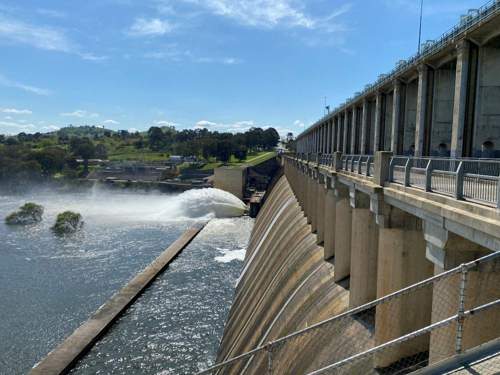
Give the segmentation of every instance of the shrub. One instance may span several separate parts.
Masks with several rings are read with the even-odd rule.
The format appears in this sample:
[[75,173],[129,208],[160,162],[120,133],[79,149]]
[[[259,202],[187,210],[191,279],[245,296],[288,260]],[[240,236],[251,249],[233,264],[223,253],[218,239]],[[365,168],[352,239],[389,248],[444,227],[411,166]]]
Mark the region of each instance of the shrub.
[[7,224],[12,225],[25,225],[37,223],[41,221],[43,216],[44,208],[40,205],[30,202],[28,202],[19,208],[19,210],[12,213],[7,216],[5,220]]
[[61,235],[66,234],[73,233],[80,229],[83,225],[82,216],[78,213],[73,212],[69,211],[66,211],[57,215],[56,221],[52,229],[55,233]]

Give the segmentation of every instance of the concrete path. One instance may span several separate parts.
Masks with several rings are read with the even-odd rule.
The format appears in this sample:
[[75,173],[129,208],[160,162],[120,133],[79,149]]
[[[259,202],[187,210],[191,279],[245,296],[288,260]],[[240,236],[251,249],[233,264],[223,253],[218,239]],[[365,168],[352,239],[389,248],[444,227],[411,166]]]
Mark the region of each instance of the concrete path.
[[28,373],[32,375],[52,375],[63,374],[70,370],[79,358],[86,353],[118,318],[152,282],[180,253],[196,236],[204,228],[205,223],[187,230],[145,269],[138,274],[126,285],[103,305],[84,323],[78,328],[55,349],[51,352]]

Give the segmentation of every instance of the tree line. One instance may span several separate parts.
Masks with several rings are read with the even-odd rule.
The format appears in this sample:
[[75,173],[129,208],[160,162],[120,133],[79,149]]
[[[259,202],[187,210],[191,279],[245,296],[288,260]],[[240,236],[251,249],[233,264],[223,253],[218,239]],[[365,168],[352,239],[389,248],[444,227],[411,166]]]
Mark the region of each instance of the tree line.
[[[194,156],[208,160],[212,158],[222,162],[228,162],[233,154],[238,160],[245,160],[248,152],[272,149],[279,141],[279,135],[275,129],[252,128],[244,133],[221,133],[205,129],[185,130],[179,131],[172,127],[152,127],[146,132],[111,131],[93,127],[65,128],[53,133],[38,133],[32,134],[20,133],[16,136],[8,136],[0,135],[0,184],[14,187],[21,183],[41,180],[60,174],[68,178],[82,177],[88,173],[88,159],[106,159],[110,148],[128,147],[136,150],[139,158],[141,152],[146,151],[161,152],[186,156]],[[78,163],[76,159],[82,159],[84,163]]]

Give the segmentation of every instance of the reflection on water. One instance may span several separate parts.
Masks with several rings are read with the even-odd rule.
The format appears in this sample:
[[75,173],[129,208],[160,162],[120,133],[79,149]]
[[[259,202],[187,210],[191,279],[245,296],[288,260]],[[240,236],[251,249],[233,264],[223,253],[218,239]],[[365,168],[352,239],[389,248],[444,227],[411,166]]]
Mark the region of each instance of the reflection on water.
[[138,300],[108,333],[77,366],[72,374],[192,374],[213,364],[225,321],[231,305],[235,283],[241,269],[242,261],[236,260],[229,262],[225,259],[221,260],[220,255],[234,250],[241,253],[247,244],[253,221],[248,218],[216,219],[210,222],[200,234],[183,252],[169,268]]
[[[84,321],[117,290],[148,264],[193,223],[193,219],[187,219],[188,215],[168,207],[179,207],[174,196],[106,193],[95,191],[90,193],[68,194],[57,195],[44,193],[23,197],[10,197],[0,196],[0,320],[0,374],[24,374],[38,361]],[[45,206],[44,220],[40,224],[24,227],[9,227],[4,224],[3,217],[27,201],[34,201]],[[67,209],[78,211],[83,215],[85,224],[81,232],[69,237],[56,237],[49,230],[59,212]],[[199,288],[218,288],[217,282],[225,282],[228,275],[207,275],[203,270],[179,276],[181,280],[199,277]],[[191,300],[195,295],[180,290],[174,301],[177,315],[185,316],[183,306],[190,310],[198,302]],[[229,301],[232,296],[232,285],[229,281],[228,288],[222,287],[216,293],[221,301],[225,300],[229,309]],[[221,241],[218,246],[229,250],[240,249],[246,245],[246,240],[238,244]],[[207,247],[217,246],[215,242],[207,238],[204,230],[193,248],[204,248],[203,238],[211,244]],[[214,258],[222,253],[216,251],[210,259],[202,256],[191,261],[196,263],[203,259],[211,264],[220,264]],[[220,313],[217,318],[221,321],[216,324],[205,318],[203,324],[213,324],[214,330],[223,323],[224,318]],[[177,263],[182,264],[183,258],[179,258],[165,274],[178,272]],[[222,219],[228,222],[219,232],[239,221],[248,219]],[[234,261],[226,264],[237,271],[241,262]],[[206,277],[213,277],[212,282]]]

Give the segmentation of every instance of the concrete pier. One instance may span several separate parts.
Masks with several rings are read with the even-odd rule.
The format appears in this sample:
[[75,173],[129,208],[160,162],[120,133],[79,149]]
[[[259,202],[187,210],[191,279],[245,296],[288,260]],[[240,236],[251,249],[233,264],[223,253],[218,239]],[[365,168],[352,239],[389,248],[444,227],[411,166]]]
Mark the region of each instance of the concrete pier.
[[334,240],[335,258],[335,281],[339,281],[349,276],[350,275],[351,261],[351,239],[352,217],[352,209],[350,204],[349,191],[346,187],[340,185],[335,187],[337,200],[336,203],[336,215]]

